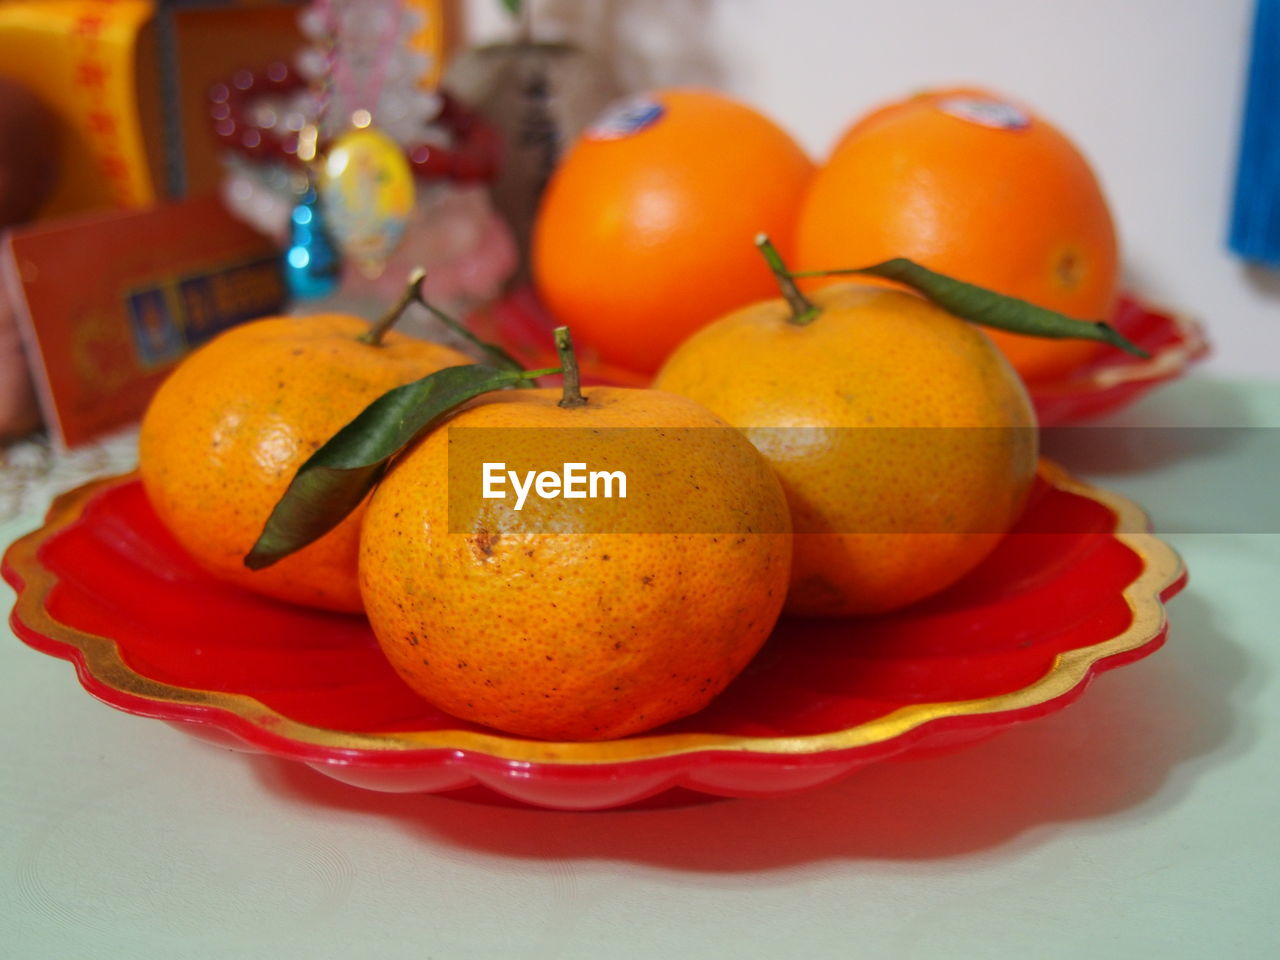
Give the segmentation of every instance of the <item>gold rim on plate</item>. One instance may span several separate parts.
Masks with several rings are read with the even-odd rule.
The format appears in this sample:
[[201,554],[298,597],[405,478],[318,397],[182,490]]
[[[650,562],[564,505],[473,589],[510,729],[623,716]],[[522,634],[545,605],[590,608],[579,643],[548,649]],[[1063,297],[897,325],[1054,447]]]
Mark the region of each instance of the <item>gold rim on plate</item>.
[[136,473],[96,480],[56,498],[44,526],[13,543],[6,558],[23,582],[15,606],[15,618],[32,631],[79,651],[84,670],[100,684],[136,700],[217,710],[241,719],[271,737],[327,751],[376,752],[412,762],[406,751],[468,751],[511,762],[584,765],[661,759],[703,751],[802,756],[861,748],[889,741],[935,720],[979,714],[997,714],[1029,708],[1060,698],[1085,680],[1098,661],[1141,648],[1166,628],[1163,594],[1185,574],[1182,560],[1170,545],[1147,531],[1146,513],[1132,501],[1074,478],[1058,465],[1042,460],[1039,473],[1052,487],[1102,503],[1116,517],[1111,535],[1142,559],[1142,573],[1121,592],[1133,615],[1127,630],[1105,641],[1058,654],[1049,670],[1033,683],[1010,693],[977,699],[907,705],[854,727],[822,734],[776,737],[752,737],[691,733],[646,736],[599,742],[546,742],[465,730],[447,730],[363,733],[325,729],[293,720],[248,695],[175,686],[142,676],[126,666],[113,639],[76,629],[55,619],[45,606],[58,578],[37,559],[44,542],[79,519],[88,503],[103,489],[132,480]]

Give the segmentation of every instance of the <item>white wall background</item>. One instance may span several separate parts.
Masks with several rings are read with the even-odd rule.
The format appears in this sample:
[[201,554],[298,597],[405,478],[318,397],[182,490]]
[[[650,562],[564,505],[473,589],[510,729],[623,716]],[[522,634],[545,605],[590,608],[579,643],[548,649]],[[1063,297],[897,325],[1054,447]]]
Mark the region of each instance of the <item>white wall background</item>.
[[[1280,271],[1249,269],[1227,253],[1223,242],[1233,179],[1252,0],[897,0],[891,4],[872,0],[534,0],[532,9],[540,36],[571,38],[611,58],[629,88],[696,83],[722,89],[767,111],[820,159],[842,128],[871,105],[931,84],[977,83],[1010,93],[1031,104],[1071,134],[1093,162],[1107,190],[1120,227],[1131,288],[1206,321],[1216,350],[1205,369],[1221,375],[1280,377]],[[471,42],[504,38],[510,30],[497,0],[464,0],[465,38]]]

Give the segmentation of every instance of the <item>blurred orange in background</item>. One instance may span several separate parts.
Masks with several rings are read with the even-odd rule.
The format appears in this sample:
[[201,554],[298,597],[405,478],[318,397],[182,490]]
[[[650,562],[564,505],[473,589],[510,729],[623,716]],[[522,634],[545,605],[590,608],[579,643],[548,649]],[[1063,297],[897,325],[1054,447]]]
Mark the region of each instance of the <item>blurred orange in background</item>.
[[[847,131],[815,178],[803,204],[796,230],[796,268],[807,270],[865,266],[897,256],[906,256],[932,269],[1085,320],[1107,320],[1117,290],[1118,242],[1107,202],[1088,162],[1065,134],[1026,107],[997,94],[967,87],[919,94],[872,111]],[[1093,341],[1049,340],[987,330],[1025,379],[1031,382],[1063,375],[1095,355],[1101,346]]]
[[533,240],[533,271],[539,294],[557,320],[571,326],[584,353],[636,371],[652,372],[686,336],[733,308],[776,295],[775,283],[753,244],[755,234],[766,231],[786,255],[790,250],[795,218],[814,166],[796,142],[767,116],[721,94],[695,90],[666,90],[625,101],[610,110],[576,142],[558,169],[543,198]]

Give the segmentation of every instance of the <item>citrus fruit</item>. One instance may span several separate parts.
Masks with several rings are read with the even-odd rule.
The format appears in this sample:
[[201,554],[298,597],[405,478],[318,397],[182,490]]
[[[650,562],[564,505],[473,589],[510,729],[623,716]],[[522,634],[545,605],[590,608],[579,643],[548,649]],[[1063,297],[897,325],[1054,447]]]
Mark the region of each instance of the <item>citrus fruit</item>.
[[[582,406],[561,407],[559,390],[533,389],[491,395],[469,406],[402,456],[371,497],[361,539],[360,582],[370,623],[393,667],[416,692],[457,717],[524,736],[561,740],[593,740],[625,736],[695,712],[711,700],[746,665],[771,631],[786,593],[791,547],[786,499],[768,464],[741,434],[690,400],[651,390],[588,386]],[[510,499],[486,499],[477,492],[481,463],[559,465],[567,457],[626,474],[626,499],[528,499],[518,511]]]
[[1037,460],[1034,413],[1021,380],[983,332],[914,294],[869,285],[848,283],[819,289],[811,298],[819,313],[810,323],[796,323],[785,300],[765,301],[734,312],[696,333],[670,357],[654,385],[694,399],[744,431],[774,467],[788,496],[796,537],[787,613],[815,617],[875,613],[902,607],[949,586],[980,562],[1020,513],[1032,481]]
[[361,610],[356,568],[360,510],[318,541],[266,570],[250,571],[243,561],[297,469],[320,445],[383,392],[443,367],[472,362],[465,355],[443,346],[388,332],[378,346],[357,340],[371,328],[355,316],[335,315],[266,318],[230,329],[188,356],[163,383],[144,416],[140,439],[140,472],[151,505],[182,546],[214,575],[278,599],[335,610]]
[[[819,171],[802,204],[796,229],[795,260],[798,268],[807,270],[865,266],[900,255],[937,271],[1086,321],[1107,319],[1117,286],[1117,238],[1106,199],[1087,161],[1071,141],[1047,120],[1002,97],[965,88],[918,96],[879,109],[852,128]],[[1098,343],[1084,340],[1049,340],[993,330],[990,335],[1029,383],[1061,377],[1096,355]]]
[[756,255],[751,240],[758,231],[768,231],[784,251],[789,249],[796,212],[813,171],[812,162],[786,132],[756,110],[719,94],[695,90],[664,90],[614,106],[578,139],[554,174],[541,203],[533,235],[532,264],[537,290],[554,317],[572,327],[586,357],[650,374],[683,338],[728,310],[773,293],[769,272]]

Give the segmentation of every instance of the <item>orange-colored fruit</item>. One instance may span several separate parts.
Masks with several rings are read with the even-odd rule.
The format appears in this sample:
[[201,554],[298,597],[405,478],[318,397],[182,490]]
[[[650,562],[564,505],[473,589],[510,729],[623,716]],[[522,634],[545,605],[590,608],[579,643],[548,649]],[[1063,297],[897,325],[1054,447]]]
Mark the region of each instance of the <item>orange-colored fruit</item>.
[[[814,180],[801,208],[795,240],[797,269],[809,270],[864,266],[896,256],[909,257],[936,271],[1085,320],[1107,320],[1116,293],[1118,262],[1116,233],[1105,197],[1087,161],[1069,139],[1045,119],[999,96],[965,88],[918,96],[878,110],[857,124],[841,141]],[[1101,346],[1089,340],[1050,340],[991,330],[990,335],[1029,383],[1060,377],[1094,356]]]
[[571,327],[583,351],[625,368],[651,373],[688,334],[733,308],[771,295],[773,281],[751,244],[756,232],[767,231],[785,254],[789,250],[796,213],[814,169],[810,160],[786,132],[756,110],[714,92],[666,89],[616,108],[575,142],[552,179],[542,201],[533,238],[533,270],[538,292],[554,316]]
[[[524,736],[563,740],[592,740],[626,736],[703,708],[745,666],[771,631],[786,592],[791,549],[786,498],[765,461],[740,433],[688,399],[650,390],[589,387],[585,406],[559,408],[560,391],[528,390],[491,395],[429,435],[399,461],[374,493],[365,518],[360,557],[361,586],[370,623],[392,665],[415,691],[455,716]],[[562,458],[627,475],[627,499],[527,500],[518,512],[511,501],[479,496],[481,462],[503,463],[507,468],[559,470]]]
[[378,347],[356,340],[370,325],[350,315],[267,318],[233,328],[190,355],[168,377],[152,401],[143,421],[140,440],[140,472],[147,494],[160,519],[197,561],[218,577],[282,600],[336,610],[361,610],[356,568],[361,508],[323,538],[265,570],[251,571],[242,563],[299,466],[327,439],[385,391],[444,367],[472,362],[456,350],[389,332]]
[[744,431],[774,467],[789,497],[796,543],[787,613],[826,616],[882,612],[907,605],[949,586],[980,562],[1019,515],[1032,482],[1037,458],[1034,414],[1022,381],[982,332],[915,295],[868,285],[845,284],[821,289],[811,297],[822,312],[808,325],[793,324],[784,300],[766,301],[738,311],[696,333],[670,358],[656,379],[657,387],[692,398]]

